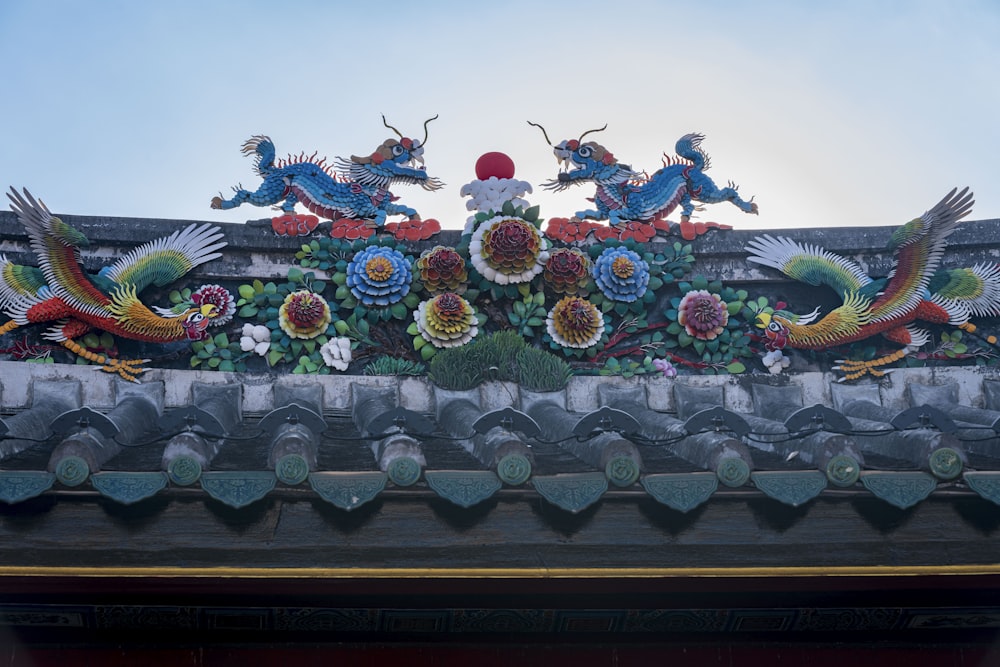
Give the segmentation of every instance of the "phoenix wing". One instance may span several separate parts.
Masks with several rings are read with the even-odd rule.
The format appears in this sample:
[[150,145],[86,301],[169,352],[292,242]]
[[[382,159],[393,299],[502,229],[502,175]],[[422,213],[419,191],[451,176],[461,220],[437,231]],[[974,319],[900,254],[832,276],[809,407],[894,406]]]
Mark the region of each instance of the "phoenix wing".
[[12,188],[7,197],[12,201],[12,208],[28,234],[30,245],[39,260],[40,269],[49,292],[60,299],[71,308],[96,317],[106,316],[105,307],[109,302],[108,297],[93,284],[80,265],[79,248],[89,246],[89,241],[83,234],[51,213],[42,201],[37,200],[25,189],[22,194]]
[[787,276],[804,283],[817,286],[825,285],[833,289],[843,300],[847,300],[849,295],[863,293],[872,280],[857,263],[812,244],[802,244],[787,238],[764,235],[754,239],[746,245],[746,249],[753,254],[748,257],[748,261],[779,270]]
[[[890,273],[883,291],[872,305],[872,322],[889,321],[913,311],[929,296],[928,289],[931,279],[937,271],[949,236],[955,229],[960,220],[970,212],[973,204],[973,194],[966,188],[960,191],[954,189],[937,204],[921,216],[898,228],[893,234],[889,247],[896,251],[894,268]],[[968,317],[968,308],[959,307],[949,311],[953,323],[959,324]],[[942,307],[947,308],[947,302],[941,302]]]
[[1000,264],[985,262],[971,267],[939,270],[930,281],[928,288],[935,297],[957,303],[961,307],[965,307],[971,316],[984,317],[993,317],[1000,316]]
[[219,251],[227,245],[219,228],[208,224],[201,225],[193,224],[170,235],[136,247],[109,267],[101,270],[100,275],[119,285],[132,285],[137,293],[150,285],[163,286],[178,280],[195,267],[222,256]]
[[45,277],[38,268],[16,264],[10,261],[4,256],[0,254],[0,310],[4,307],[8,302],[19,297],[34,297],[45,285]]

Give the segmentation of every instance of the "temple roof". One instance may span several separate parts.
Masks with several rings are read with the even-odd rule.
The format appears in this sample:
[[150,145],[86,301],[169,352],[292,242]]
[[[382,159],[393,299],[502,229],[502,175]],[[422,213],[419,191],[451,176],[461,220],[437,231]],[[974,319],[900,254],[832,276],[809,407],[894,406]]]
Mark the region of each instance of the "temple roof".
[[[578,373],[559,391],[538,391],[490,378],[468,390],[443,389],[425,376],[342,374],[290,373],[261,365],[242,372],[187,370],[189,348],[179,345],[154,351],[158,361],[135,383],[80,365],[0,360],[0,573],[11,586],[33,577],[205,577],[228,567],[233,577],[302,577],[319,581],[512,576],[525,581],[553,578],[643,579],[663,594],[671,577],[801,577],[996,576],[1000,553],[995,537],[1000,501],[1000,382],[991,357],[928,355],[922,363],[857,383],[844,382],[822,355],[803,353],[780,375],[750,363],[742,374]],[[239,281],[280,279],[301,239],[274,237],[269,220],[224,228],[229,247],[222,258],[196,268],[189,278],[232,285]],[[753,231],[707,233],[695,242],[699,270],[776,301],[826,304],[827,297],[744,260]],[[92,238],[82,264],[94,272],[145,239],[185,229],[187,222],[65,217]],[[892,269],[892,257],[878,251],[892,230],[872,228],[780,232],[853,258],[876,277]],[[1000,221],[965,223],[950,238],[949,259],[961,266],[995,257]],[[24,238],[9,214],[0,214],[1,249],[11,261],[31,263]],[[980,616],[1000,611],[967,595],[898,621],[900,627],[969,604]],[[646,612],[614,626],[656,628],[651,609],[664,609],[643,597]],[[366,599],[356,607],[382,619],[393,604]],[[450,623],[476,605],[448,602]],[[712,592],[704,587],[688,606],[708,608]],[[458,242],[458,233],[443,232],[423,245]],[[887,609],[898,601],[871,600],[871,609]],[[808,602],[788,600],[803,620]],[[490,616],[504,605],[494,601],[479,611]],[[605,600],[624,614],[626,602]],[[808,629],[797,620],[786,629]]]
[[[825,499],[881,504],[903,511],[941,499],[963,499],[987,511],[1000,502],[997,380],[988,367],[942,365],[897,369],[878,382],[852,384],[804,359],[801,371],[776,376],[758,371],[726,376],[574,376],[561,392],[532,392],[511,382],[487,382],[467,391],[444,390],[422,377],[347,375],[304,376],[273,371],[232,373],[152,368],[135,384],[80,366],[3,361],[0,377],[1,492],[12,508],[28,509],[40,498],[99,498],[126,506],[161,508],[172,499],[197,499],[245,511],[295,498],[354,513],[376,500],[439,499],[461,512],[496,512],[506,498],[552,508],[546,516],[570,518],[610,502],[653,503],[665,514],[693,522],[712,506],[737,501],[803,509]],[[267,280],[286,270],[276,250],[290,244],[263,222],[225,228],[230,245],[224,258],[195,269],[194,279],[220,280],[249,274]],[[741,261],[749,232],[723,232],[700,239],[699,265],[735,284],[785,296],[800,288]],[[84,261],[104,262],[139,239],[184,228],[188,223],[73,218],[66,220],[89,231],[93,245]],[[883,229],[799,230],[796,237],[860,259],[875,276],[886,258],[870,250],[890,233]],[[998,222],[968,223],[956,231],[949,247],[961,262],[977,261],[994,251],[980,240],[997,237]],[[4,229],[10,258],[18,257],[18,232]],[[823,553],[824,562],[854,565]],[[13,226],[6,213],[0,223]]]

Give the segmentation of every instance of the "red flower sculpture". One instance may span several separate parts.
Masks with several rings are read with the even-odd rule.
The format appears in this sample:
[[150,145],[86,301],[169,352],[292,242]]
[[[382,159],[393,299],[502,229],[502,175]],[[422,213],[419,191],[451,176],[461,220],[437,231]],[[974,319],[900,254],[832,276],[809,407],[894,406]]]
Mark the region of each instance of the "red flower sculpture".
[[683,239],[688,240],[694,240],[696,237],[706,233],[710,229],[730,230],[733,226],[712,222],[691,222],[682,220],[679,224],[679,231]]
[[271,219],[272,230],[278,235],[283,236],[302,236],[310,234],[318,225],[319,219],[313,215],[306,215],[290,214]]
[[390,222],[385,225],[385,231],[393,234],[397,240],[406,241],[419,241],[428,239],[442,230],[440,224],[436,219],[430,218],[425,220],[417,219],[410,219],[399,222]]
[[366,239],[370,237],[375,233],[375,229],[364,219],[342,218],[333,221],[330,234],[334,238],[351,240]]
[[628,221],[618,226],[602,226],[594,230],[594,236],[599,241],[606,241],[612,238],[622,240],[633,239],[638,242],[644,243],[649,241],[657,235],[657,228],[651,224],[637,221]]
[[559,248],[550,252],[550,256],[543,272],[544,279],[556,293],[571,295],[581,294],[585,289],[590,277],[591,262],[588,256],[579,250],[568,248]]
[[584,241],[589,233],[596,230],[606,228],[602,225],[589,221],[581,220],[577,218],[568,219],[566,218],[551,218],[548,222],[545,230],[545,234],[548,238],[569,243],[574,242]]

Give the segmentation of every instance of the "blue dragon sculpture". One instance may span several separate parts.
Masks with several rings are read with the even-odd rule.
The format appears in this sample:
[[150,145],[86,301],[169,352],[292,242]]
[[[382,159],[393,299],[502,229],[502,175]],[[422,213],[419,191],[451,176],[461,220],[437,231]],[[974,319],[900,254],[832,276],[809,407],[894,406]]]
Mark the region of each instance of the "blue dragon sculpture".
[[712,163],[700,145],[704,138],[701,134],[689,133],[679,139],[674,148],[679,158],[665,157],[665,166],[648,177],[619,162],[612,153],[598,143],[581,141],[588,134],[605,130],[607,126],[585,132],[577,139],[566,140],[556,145],[552,144],[543,126],[528,121],[530,125],[540,128],[561,166],[565,166],[556,179],[542,184],[547,190],[559,192],[571,186],[592,182],[598,187],[593,201],[597,208],[577,212],[576,217],[584,219],[607,220],[613,225],[632,220],[645,222],[664,218],[677,207],[681,206],[681,221],[687,223],[698,204],[711,204],[728,201],[747,213],[758,214],[758,205],[751,200],[742,200],[733,182],[721,189],[704,173]]
[[255,170],[264,180],[255,192],[248,191],[240,185],[233,188],[235,195],[230,199],[224,199],[221,195],[213,198],[210,205],[214,209],[228,210],[247,203],[257,206],[273,206],[278,204],[288,214],[294,213],[295,203],[301,203],[312,213],[325,219],[352,218],[372,220],[375,226],[383,226],[388,215],[405,215],[412,219],[419,219],[416,209],[393,203],[395,199],[388,189],[394,183],[418,184],[427,191],[435,191],[444,185],[439,179],[428,176],[423,166],[423,154],[427,136],[427,126],[436,116],[424,122],[425,137],[423,141],[405,137],[395,128],[389,125],[383,115],[383,123],[398,135],[398,139],[389,138],[367,157],[351,156],[350,160],[336,157],[335,166],[326,165],[324,159],[314,163],[315,153],[308,158],[301,156],[276,161],[274,145],[269,137],[262,135],[253,136],[243,144],[242,151],[245,155],[255,154]]

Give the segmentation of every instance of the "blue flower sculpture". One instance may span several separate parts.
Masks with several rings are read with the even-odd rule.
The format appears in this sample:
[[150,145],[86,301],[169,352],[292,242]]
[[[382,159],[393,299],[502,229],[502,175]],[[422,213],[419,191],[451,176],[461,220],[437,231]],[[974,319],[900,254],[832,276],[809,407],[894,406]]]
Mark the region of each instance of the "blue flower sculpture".
[[593,268],[593,276],[599,289],[606,298],[621,302],[634,302],[646,293],[650,277],[648,264],[635,252],[623,247],[612,247],[605,249],[597,259]]
[[388,247],[374,246],[357,253],[348,266],[346,283],[354,297],[366,306],[382,307],[391,305],[399,301],[409,293],[412,277],[410,264],[399,251]]

